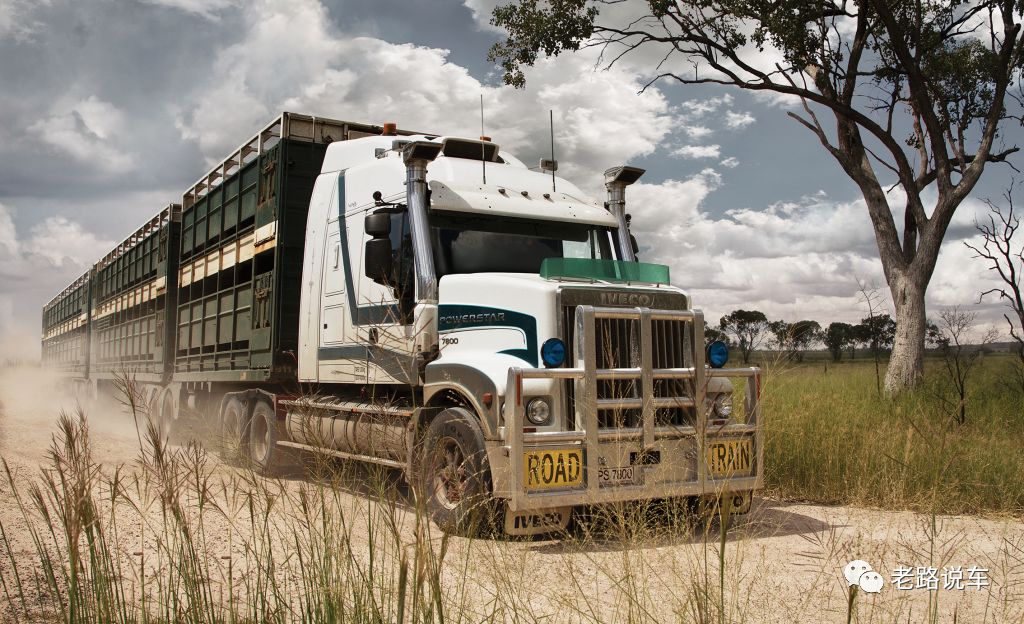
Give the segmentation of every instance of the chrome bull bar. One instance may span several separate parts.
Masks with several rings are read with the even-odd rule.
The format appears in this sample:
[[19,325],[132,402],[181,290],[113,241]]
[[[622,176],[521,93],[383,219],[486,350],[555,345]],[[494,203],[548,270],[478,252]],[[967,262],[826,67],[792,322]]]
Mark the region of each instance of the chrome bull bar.
[[[757,489],[763,486],[764,439],[760,402],[761,370],[756,367],[737,369],[706,369],[704,361],[704,318],[700,310],[655,310],[647,308],[615,308],[581,305],[576,308],[576,366],[572,368],[509,368],[506,390],[506,426],[502,428],[504,444],[509,456],[509,492],[494,492],[499,496],[507,495],[510,511],[635,500],[688,496]],[[662,440],[693,439],[696,447],[696,478],[682,482],[604,486],[599,483],[597,457],[604,443],[630,443],[644,450],[652,449]],[[576,385],[575,417],[576,431],[525,432],[524,379],[573,380]],[[569,488],[531,491],[526,488],[524,452],[552,446],[580,448],[586,458],[583,485]],[[596,319],[623,319],[639,321],[639,367],[597,369]],[[652,324],[657,319],[692,322],[692,367],[653,369]],[[750,475],[721,477],[709,474],[706,452],[709,433],[716,437],[752,437],[754,448],[754,464]],[[709,427],[706,397],[707,381],[710,377],[746,378],[744,401],[745,417],[743,422]],[[600,409],[641,409],[641,427],[599,428]],[[695,419],[694,426],[655,426],[656,410],[662,407],[694,407]],[[640,397],[598,398],[598,380],[639,380]],[[694,396],[655,397],[654,380],[693,380]]]

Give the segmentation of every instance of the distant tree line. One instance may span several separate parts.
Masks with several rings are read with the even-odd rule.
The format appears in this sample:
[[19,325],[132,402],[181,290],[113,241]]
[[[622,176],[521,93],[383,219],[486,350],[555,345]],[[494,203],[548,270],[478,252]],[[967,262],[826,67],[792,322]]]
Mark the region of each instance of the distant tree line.
[[[892,349],[896,331],[896,324],[889,314],[874,315],[863,319],[857,324],[834,322],[823,328],[819,322],[812,320],[800,320],[792,323],[782,320],[771,320],[761,311],[739,309],[721,317],[718,328],[708,327],[705,334],[708,340],[722,340],[738,349],[744,363],[749,363],[752,353],[756,350],[766,348],[777,350],[793,361],[802,361],[805,352],[821,345],[830,352],[834,361],[841,361],[845,353],[851,359],[855,359],[858,349],[865,350],[875,357]],[[943,346],[947,339],[935,323],[927,321],[926,343],[933,348]]]

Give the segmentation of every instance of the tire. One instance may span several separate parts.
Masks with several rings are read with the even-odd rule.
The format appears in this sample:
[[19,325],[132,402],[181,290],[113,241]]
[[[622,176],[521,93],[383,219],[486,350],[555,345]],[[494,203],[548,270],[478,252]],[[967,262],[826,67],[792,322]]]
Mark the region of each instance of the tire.
[[473,413],[463,407],[452,407],[440,412],[430,423],[423,437],[416,479],[417,492],[431,518],[444,532],[470,536],[476,535],[491,525],[494,515],[491,494],[491,480],[483,433]]
[[276,474],[280,468],[281,460],[281,452],[277,445],[279,437],[277,416],[273,407],[265,400],[259,399],[256,403],[250,420],[248,442],[248,456],[254,470],[259,473],[268,476]]
[[229,463],[238,463],[242,458],[247,456],[249,419],[245,404],[237,398],[230,398],[225,404],[220,420],[220,424],[216,446],[218,454],[225,461]]
[[174,398],[170,390],[166,389],[162,393],[158,393],[159,400],[157,404],[159,410],[155,420],[162,439],[166,443],[172,443],[178,416],[175,409],[175,403]]

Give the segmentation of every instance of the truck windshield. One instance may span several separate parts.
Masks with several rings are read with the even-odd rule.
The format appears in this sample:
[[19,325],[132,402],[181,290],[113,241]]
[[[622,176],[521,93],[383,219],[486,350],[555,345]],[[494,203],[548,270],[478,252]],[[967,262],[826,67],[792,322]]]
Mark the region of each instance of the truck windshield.
[[598,225],[552,221],[542,221],[451,213],[432,213],[431,218],[434,258],[438,276],[461,273],[500,272],[539,273],[542,262],[548,258],[613,259],[610,228]]

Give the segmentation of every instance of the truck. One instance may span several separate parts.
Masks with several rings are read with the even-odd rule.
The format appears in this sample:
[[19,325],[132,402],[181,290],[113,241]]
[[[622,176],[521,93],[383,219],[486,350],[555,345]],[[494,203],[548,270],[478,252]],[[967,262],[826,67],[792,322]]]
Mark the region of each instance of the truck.
[[759,368],[725,368],[729,352],[723,342],[706,343],[703,315],[685,291],[672,285],[668,266],[639,262],[626,217],[626,190],[644,170],[622,165],[605,171],[606,201],[596,201],[558,174],[555,160],[530,168],[490,139],[439,135],[283,112],[43,307],[42,361],[87,395],[112,391],[120,375],[130,375],[163,436],[172,435],[191,420],[216,432],[222,453],[269,475],[290,452],[311,451],[400,470],[433,520],[445,531],[471,534],[495,522],[510,535],[564,530],[575,508],[658,499],[723,502],[742,514],[763,482],[764,448]]

